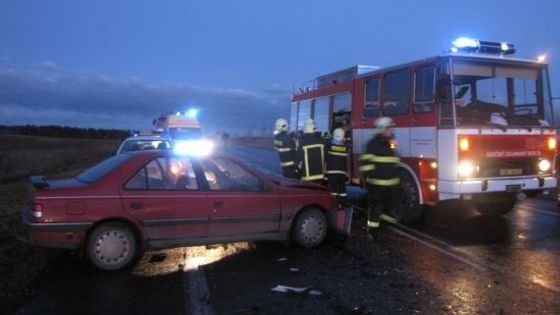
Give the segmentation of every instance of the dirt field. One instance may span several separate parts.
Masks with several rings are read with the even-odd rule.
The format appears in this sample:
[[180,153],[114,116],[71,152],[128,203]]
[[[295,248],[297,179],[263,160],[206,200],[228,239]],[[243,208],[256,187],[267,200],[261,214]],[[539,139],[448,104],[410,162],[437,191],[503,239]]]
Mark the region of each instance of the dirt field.
[[50,178],[70,177],[108,157],[116,151],[120,142],[115,140],[92,140],[6,135],[0,135],[0,310],[9,312],[15,310],[24,298],[33,291],[35,281],[55,262],[58,255],[57,251],[47,250],[31,245],[27,240],[21,224],[20,214],[21,209],[27,205],[32,187],[27,181],[29,175],[44,175]]

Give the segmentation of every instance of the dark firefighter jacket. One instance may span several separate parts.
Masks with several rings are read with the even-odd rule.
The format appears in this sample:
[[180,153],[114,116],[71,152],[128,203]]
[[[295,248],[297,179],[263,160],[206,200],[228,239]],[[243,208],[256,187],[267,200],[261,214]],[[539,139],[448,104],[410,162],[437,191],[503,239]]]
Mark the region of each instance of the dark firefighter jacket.
[[381,135],[377,135],[368,143],[366,151],[360,158],[360,169],[365,176],[368,184],[378,186],[394,186],[399,184],[399,179],[397,170],[397,166],[400,160],[390,142],[392,140]]
[[275,149],[279,154],[281,162],[281,166],[284,167],[291,166],[295,166],[295,159],[296,155],[295,148],[295,142],[293,138],[286,132],[280,132],[274,136],[274,145]]
[[321,136],[315,133],[303,133],[300,138],[298,149],[298,158],[301,165],[301,179],[311,181],[324,179],[325,144]]
[[343,143],[335,143],[334,141],[329,144],[327,152],[327,156],[326,161],[327,169],[326,174],[340,174],[348,176],[347,167],[347,163],[349,151],[348,147]]

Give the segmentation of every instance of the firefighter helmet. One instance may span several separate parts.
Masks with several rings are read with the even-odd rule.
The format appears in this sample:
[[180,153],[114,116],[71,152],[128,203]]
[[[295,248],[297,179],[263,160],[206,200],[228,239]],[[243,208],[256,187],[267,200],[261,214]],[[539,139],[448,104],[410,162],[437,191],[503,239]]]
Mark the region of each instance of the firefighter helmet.
[[387,129],[388,128],[393,127],[396,125],[390,117],[381,117],[377,119],[376,120],[374,123],[376,133],[380,133]]
[[340,128],[336,128],[333,132],[333,136],[334,140],[341,141],[345,140],[344,139],[345,134],[344,130]]
[[315,124],[313,120],[314,119],[308,118],[306,122],[303,129],[304,133],[311,133],[315,132],[316,128]]
[[281,132],[283,131],[287,131],[288,129],[288,124],[287,120],[283,118],[280,118],[276,120],[275,126],[276,130]]

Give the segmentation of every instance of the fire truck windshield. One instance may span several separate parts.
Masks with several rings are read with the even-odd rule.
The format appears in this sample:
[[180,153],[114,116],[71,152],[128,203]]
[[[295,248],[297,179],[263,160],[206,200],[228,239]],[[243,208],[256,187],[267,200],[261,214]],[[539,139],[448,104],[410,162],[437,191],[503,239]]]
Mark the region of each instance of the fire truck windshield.
[[472,126],[497,125],[502,128],[509,127],[521,127],[550,126],[550,101],[548,93],[545,93],[548,85],[546,81],[547,77],[545,70],[533,66],[503,65],[471,61],[454,61],[453,66],[453,92],[456,111],[456,117],[457,125]]

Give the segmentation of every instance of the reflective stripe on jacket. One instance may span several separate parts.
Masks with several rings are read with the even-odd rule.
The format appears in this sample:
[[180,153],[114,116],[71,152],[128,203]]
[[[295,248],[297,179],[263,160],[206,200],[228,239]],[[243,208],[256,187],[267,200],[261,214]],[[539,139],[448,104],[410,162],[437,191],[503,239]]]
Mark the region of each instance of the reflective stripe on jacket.
[[314,133],[304,133],[301,137],[299,142],[298,155],[299,162],[301,162],[301,180],[319,180],[324,178],[325,146],[321,137]]
[[295,142],[292,137],[285,132],[280,132],[274,136],[274,149],[278,152],[282,167],[286,167],[288,166],[295,165]]
[[341,143],[334,143],[334,141],[328,145],[326,164],[327,169],[326,174],[343,174],[348,176],[348,160],[349,150],[347,146]]
[[397,166],[400,160],[391,144],[389,139],[381,135],[377,135],[368,143],[366,151],[360,158],[360,170],[364,175],[367,184],[379,186],[394,186],[399,184],[400,180],[398,175]]

